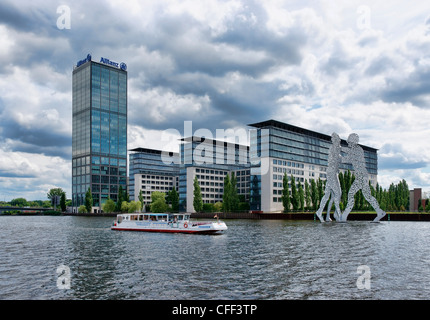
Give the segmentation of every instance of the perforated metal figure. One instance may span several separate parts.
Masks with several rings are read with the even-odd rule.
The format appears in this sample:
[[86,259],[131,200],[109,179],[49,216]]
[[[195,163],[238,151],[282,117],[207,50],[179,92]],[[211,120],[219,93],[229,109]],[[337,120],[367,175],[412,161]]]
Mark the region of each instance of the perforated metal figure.
[[355,179],[350,188],[348,195],[348,201],[345,210],[341,216],[341,221],[346,221],[348,216],[354,205],[354,196],[360,189],[364,197],[372,206],[377,211],[377,216],[372,222],[377,222],[387,214],[379,207],[378,201],[371,195],[369,183],[368,173],[365,165],[364,152],[360,145],[358,145],[359,137],[357,134],[353,133],[349,135],[347,140],[348,144],[348,148],[342,147],[341,150],[347,155],[341,159],[343,163],[351,163],[353,166]]
[[322,212],[329,198],[330,200],[327,211],[326,221],[331,221],[330,216],[330,210],[334,201],[335,207],[335,211],[334,216],[336,220],[339,220],[341,212],[339,205],[341,197],[341,190],[338,176],[339,166],[341,160],[341,156],[340,154],[341,150],[340,143],[341,139],[337,133],[333,133],[331,137],[332,144],[329,150],[328,164],[327,173],[327,177],[325,189],[325,193],[322,199],[321,198],[320,206],[316,214],[322,223],[323,221]]

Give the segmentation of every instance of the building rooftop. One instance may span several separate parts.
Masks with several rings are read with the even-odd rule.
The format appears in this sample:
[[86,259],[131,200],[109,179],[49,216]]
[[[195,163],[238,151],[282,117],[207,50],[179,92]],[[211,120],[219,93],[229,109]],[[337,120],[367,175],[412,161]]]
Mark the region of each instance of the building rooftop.
[[[248,126],[259,128],[273,127],[305,135],[310,136],[331,142],[331,136],[310,130],[299,127],[271,119],[272,120],[268,120],[252,124],[248,124]],[[363,149],[369,151],[376,152],[378,149],[367,146],[360,144]],[[342,139],[341,142],[343,145],[347,145],[346,140]]]

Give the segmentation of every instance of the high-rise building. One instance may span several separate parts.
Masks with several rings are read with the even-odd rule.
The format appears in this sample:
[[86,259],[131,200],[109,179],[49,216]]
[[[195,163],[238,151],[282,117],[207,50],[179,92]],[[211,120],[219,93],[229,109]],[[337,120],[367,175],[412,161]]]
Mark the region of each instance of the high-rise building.
[[93,200],[93,211],[99,211],[108,198],[117,200],[119,186],[125,190],[127,186],[127,69],[124,63],[120,64],[103,58],[98,62],[93,61],[89,54],[86,59],[79,61],[73,71],[73,93],[72,102],[73,106],[72,161],[72,201],[73,211],[76,212],[78,207],[85,203],[85,194],[90,187]]

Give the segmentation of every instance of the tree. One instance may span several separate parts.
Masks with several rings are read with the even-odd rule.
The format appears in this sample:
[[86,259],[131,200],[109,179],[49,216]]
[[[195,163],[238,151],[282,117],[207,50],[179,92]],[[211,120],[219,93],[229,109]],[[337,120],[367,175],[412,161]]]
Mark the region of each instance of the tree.
[[102,208],[104,212],[109,213],[114,212],[116,207],[115,202],[111,199],[110,198],[103,204]]
[[291,174],[291,202],[294,211],[297,211],[299,208],[300,203],[299,194],[296,187],[296,183],[294,178]]
[[313,210],[317,210],[318,202],[318,195],[317,186],[315,180],[316,179],[311,179],[311,191],[310,195],[312,203],[312,208]]
[[194,189],[193,196],[194,194],[193,204],[194,210],[197,212],[201,212],[203,208],[203,203],[202,199],[201,190],[196,176],[194,179],[193,186],[194,184]]
[[47,198],[52,201],[52,199],[56,196],[60,197],[65,193],[62,188],[51,188],[47,194]]
[[15,198],[17,199],[12,199],[10,202],[11,206],[23,207],[28,206],[28,203],[26,199],[24,198]]
[[298,190],[299,200],[300,208],[298,209],[302,209],[300,210],[304,211],[304,191],[301,183],[299,180],[298,185]]
[[85,195],[85,207],[88,213],[92,212],[93,199],[92,196],[90,187],[89,187]]
[[214,206],[214,211],[217,212],[221,212],[222,210],[223,205],[221,201],[220,203],[219,201],[215,203]]
[[150,208],[151,212],[156,213],[162,213],[166,212],[167,208],[167,205],[165,199],[165,193],[157,191],[151,193],[151,203]]
[[141,202],[139,201],[132,201],[128,203],[128,213],[140,212],[141,206]]
[[234,173],[234,172],[231,173],[230,184],[230,211],[235,212],[233,211],[237,211],[239,206],[239,198],[237,190],[237,179]]
[[140,189],[138,198],[141,204],[141,207],[143,207],[144,199],[143,198],[142,189],[141,191]]
[[282,200],[284,209],[284,212],[289,212],[291,203],[290,199],[289,186],[288,177],[286,173],[284,173],[283,180],[283,181]]
[[78,211],[78,213],[86,213],[88,212],[87,209],[84,205],[80,205],[82,206],[79,206]]
[[121,209],[122,203],[124,200],[124,193],[121,185],[120,184],[118,191],[118,195],[116,205],[115,211],[117,212],[121,212]]
[[311,203],[310,188],[309,184],[307,180],[305,180],[305,200],[306,208],[308,211],[311,206]]
[[66,210],[66,194],[64,191],[62,195],[61,194],[60,207],[62,212],[65,212]]
[[228,212],[231,211],[230,204],[230,197],[231,193],[230,190],[231,186],[230,185],[230,179],[228,174],[227,174],[224,179],[223,198],[223,210],[224,212]]
[[172,212],[178,212],[179,210],[179,196],[178,192],[177,192],[175,187],[173,187],[173,189],[169,192],[169,196],[172,207]]

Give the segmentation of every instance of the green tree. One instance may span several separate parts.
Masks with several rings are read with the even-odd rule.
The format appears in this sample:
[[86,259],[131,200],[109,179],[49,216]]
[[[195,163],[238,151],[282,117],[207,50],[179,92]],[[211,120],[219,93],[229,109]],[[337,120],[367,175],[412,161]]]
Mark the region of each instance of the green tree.
[[231,198],[230,200],[231,193],[231,189],[230,178],[228,174],[227,174],[224,179],[223,194],[223,211],[226,212],[230,212],[231,210],[230,203],[231,205]]
[[120,184],[118,191],[118,195],[116,205],[115,211],[117,212],[121,212],[121,209],[122,203],[124,200],[124,193],[121,185]]
[[234,172],[231,173],[230,184],[230,211],[232,211],[233,212],[238,210],[239,208],[239,198],[237,188],[237,179],[234,173]]
[[62,188],[51,188],[47,194],[47,198],[52,201],[52,200],[54,197],[55,196],[61,197],[65,193]]
[[305,202],[304,195],[304,191],[301,183],[299,180],[298,184],[298,188],[299,202],[300,206],[299,210],[300,208],[303,212],[304,210],[304,200]]
[[81,205],[80,207],[79,205],[78,212],[79,213],[86,213],[88,212],[87,209],[85,205]]
[[17,199],[12,199],[10,202],[11,206],[22,207],[28,206],[28,203],[26,199],[24,198],[15,198]]
[[156,213],[162,213],[166,212],[167,208],[167,206],[165,198],[165,193],[157,191],[151,193],[151,203],[150,208],[151,212]]
[[90,187],[89,187],[85,195],[85,206],[88,213],[92,212],[92,210],[93,200],[91,191]]
[[139,192],[139,194],[138,198],[142,206],[143,206],[144,201],[142,191],[141,189]]
[[313,210],[317,210],[318,208],[318,193],[317,186],[315,180],[316,179],[311,179],[311,189],[310,195],[312,203],[312,208]]
[[64,191],[62,195],[61,194],[60,207],[62,212],[65,212],[66,210],[66,194]]
[[293,207],[294,212],[295,211],[299,210],[300,202],[299,194],[297,189],[296,184],[295,178],[291,175],[291,203]]
[[111,199],[109,198],[102,206],[102,210],[107,213],[110,213],[115,211],[116,206],[115,202]]
[[307,179],[306,181],[305,179],[305,200],[306,210],[310,210],[309,209],[311,206],[311,201],[310,190],[310,186]]
[[141,206],[141,202],[139,201],[132,201],[128,203],[128,213],[140,212]]
[[177,192],[175,187],[173,187],[173,189],[169,192],[169,196],[172,207],[172,212],[178,212],[179,210],[179,196],[178,192]]
[[215,203],[214,206],[214,211],[217,212],[221,212],[222,210],[223,205],[221,201],[220,203],[219,201]]
[[284,209],[284,212],[289,212],[291,203],[290,197],[289,184],[288,177],[286,173],[284,173],[283,180],[282,200],[282,201]]
[[201,190],[196,176],[193,183],[194,187],[193,196],[194,194],[193,202],[193,206],[195,211],[197,212],[201,212],[203,208],[203,203],[202,199]]

